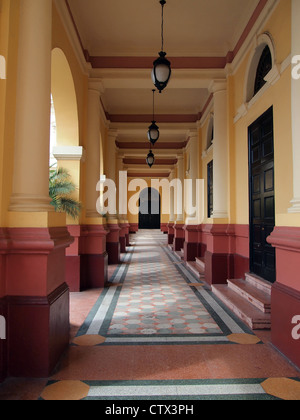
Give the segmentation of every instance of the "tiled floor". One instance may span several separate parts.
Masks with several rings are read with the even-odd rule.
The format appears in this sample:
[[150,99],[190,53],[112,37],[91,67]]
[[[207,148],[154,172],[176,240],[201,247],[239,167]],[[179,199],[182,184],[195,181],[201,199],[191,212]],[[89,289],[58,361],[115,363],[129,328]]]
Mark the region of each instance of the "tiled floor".
[[225,308],[203,283],[199,282],[170,252],[166,245],[166,236],[159,232],[143,231],[132,237],[131,246],[122,257],[123,261],[119,266],[110,267],[110,282],[104,290],[94,290],[71,294],[71,327],[70,347],[52,377],[39,380],[28,380],[10,379],[0,386],[0,399],[96,399],[101,400],[144,399],[174,400],[195,399],[300,399],[300,373],[270,345],[270,332],[253,333]]

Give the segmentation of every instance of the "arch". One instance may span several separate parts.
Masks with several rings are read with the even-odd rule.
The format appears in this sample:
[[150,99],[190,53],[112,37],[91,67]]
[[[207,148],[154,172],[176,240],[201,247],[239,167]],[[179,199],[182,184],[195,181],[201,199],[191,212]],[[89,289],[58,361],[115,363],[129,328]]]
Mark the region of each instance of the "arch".
[[139,207],[139,229],[160,229],[161,225],[161,197],[159,192],[154,188],[150,187],[145,189],[140,192]]
[[262,56],[265,55],[270,54],[271,58],[271,65],[270,72],[274,66],[276,62],[276,54],[273,40],[269,33],[263,33],[257,40],[256,45],[251,55],[248,66],[248,69],[246,73],[246,77],[244,93],[245,101],[247,103],[258,93],[262,86],[260,86],[260,89],[255,89],[256,82],[258,69],[262,59]]
[[70,67],[64,52],[59,48],[52,49],[51,87],[56,123],[56,138],[57,146],[79,146],[79,124],[77,100],[74,82]]

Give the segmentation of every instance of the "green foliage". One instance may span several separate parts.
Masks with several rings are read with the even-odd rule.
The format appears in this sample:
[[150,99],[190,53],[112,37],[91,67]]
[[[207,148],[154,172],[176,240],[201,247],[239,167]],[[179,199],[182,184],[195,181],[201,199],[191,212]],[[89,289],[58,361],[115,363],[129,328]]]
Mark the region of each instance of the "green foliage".
[[50,204],[54,206],[56,212],[65,212],[70,216],[75,219],[79,216],[82,209],[81,203],[74,199],[69,196],[76,190],[76,187],[72,181],[69,173],[66,169],[62,168],[56,169],[58,168],[52,169],[50,167],[49,180],[49,195],[52,200]]

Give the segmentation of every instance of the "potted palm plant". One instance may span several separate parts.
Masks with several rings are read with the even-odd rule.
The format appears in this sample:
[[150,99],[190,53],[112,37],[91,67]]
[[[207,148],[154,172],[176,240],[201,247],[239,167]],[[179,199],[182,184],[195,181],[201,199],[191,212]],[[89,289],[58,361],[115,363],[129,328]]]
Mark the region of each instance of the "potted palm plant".
[[52,200],[50,204],[54,206],[56,212],[64,212],[68,215],[75,219],[79,216],[82,209],[81,203],[72,197],[72,193],[76,190],[76,186],[72,181],[71,177],[69,173],[66,169],[62,168],[54,168],[50,167],[49,180],[49,195]]

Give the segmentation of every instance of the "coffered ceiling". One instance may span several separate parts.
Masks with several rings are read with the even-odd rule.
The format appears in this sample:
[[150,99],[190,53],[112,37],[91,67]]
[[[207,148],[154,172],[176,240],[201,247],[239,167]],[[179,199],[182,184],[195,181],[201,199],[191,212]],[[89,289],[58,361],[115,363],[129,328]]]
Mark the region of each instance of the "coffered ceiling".
[[[152,88],[151,73],[153,61],[158,55],[161,47],[161,7],[158,0],[62,0],[67,7],[88,65],[90,77],[101,80],[103,87],[102,104],[111,128],[118,130],[117,143],[124,154],[129,170],[142,168],[141,157],[145,155],[147,140],[147,130],[152,120]],[[188,138],[189,130],[195,127],[212,98],[208,88],[213,78],[224,78],[226,64],[231,62],[260,14],[270,0],[167,0],[164,16],[164,27],[165,49],[172,64],[172,77],[167,89],[155,97],[155,119],[160,124],[161,138],[157,147],[158,167],[161,159],[169,159],[165,165],[166,160],[162,160],[161,167],[171,167],[175,164],[176,150],[180,151]],[[127,148],[131,143],[135,143],[135,148]]]

